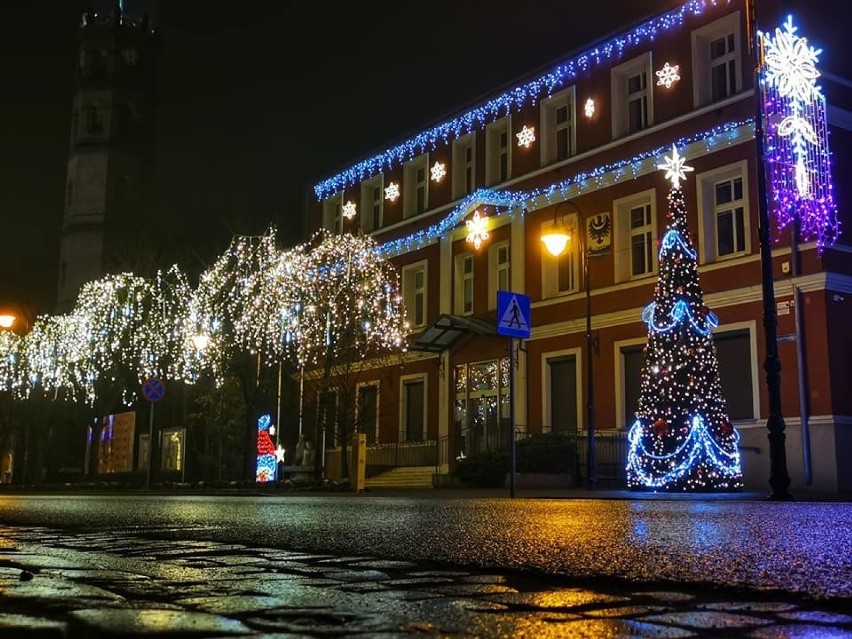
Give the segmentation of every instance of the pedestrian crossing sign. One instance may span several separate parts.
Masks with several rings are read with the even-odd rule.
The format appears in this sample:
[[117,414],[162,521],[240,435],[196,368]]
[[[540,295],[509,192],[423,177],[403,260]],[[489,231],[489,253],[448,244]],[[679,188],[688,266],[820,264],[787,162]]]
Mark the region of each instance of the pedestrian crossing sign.
[[526,339],[530,337],[530,297],[516,292],[497,290],[497,334]]

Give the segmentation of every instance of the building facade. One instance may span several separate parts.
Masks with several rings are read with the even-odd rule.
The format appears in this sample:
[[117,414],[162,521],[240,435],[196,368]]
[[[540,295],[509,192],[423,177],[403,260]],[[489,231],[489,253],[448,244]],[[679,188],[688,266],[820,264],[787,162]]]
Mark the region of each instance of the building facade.
[[[591,422],[599,453],[597,475],[617,485],[623,477],[618,442],[623,443],[636,408],[647,328],[640,317],[657,284],[659,243],[665,231],[669,184],[658,166],[674,146],[694,169],[683,184],[705,302],[720,318],[714,336],[729,415],[738,432],[746,487],[766,487],[770,469],[767,423],[770,407],[763,367],[766,356],[759,219],[759,176],[772,149],[758,157],[756,114],[766,92],[755,81],[748,3],[692,0],[601,42],[591,43],[546,73],[520,80],[515,87],[315,184],[306,213],[308,229],[370,233],[398,268],[411,329],[411,349],[402,366],[364,367],[355,410],[367,413],[367,441],[375,448],[429,443],[443,473],[460,455],[505,444],[513,422],[518,434],[564,431],[587,441]],[[852,290],[852,261],[846,235],[835,233],[847,217],[843,190],[821,185],[838,205],[824,235],[793,234],[773,220],[771,253],[781,374],[781,398],[791,490],[852,491],[852,472],[841,460],[852,451],[852,405],[848,348],[852,335],[847,320]],[[497,290],[521,294],[530,298],[529,338],[513,342],[498,332]],[[850,112],[831,103],[827,109],[832,151],[848,139]],[[541,238],[554,228],[569,228],[571,239],[558,258],[546,251]],[[832,157],[836,184],[850,166],[841,152]],[[758,25],[772,32],[785,18],[766,12]],[[474,218],[485,218],[476,244]],[[513,346],[517,363],[512,376],[508,359]]]
[[75,93],[73,98],[71,136],[67,166],[65,204],[60,249],[57,312],[67,312],[73,307],[82,286],[109,273],[138,264],[128,265],[138,253],[138,238],[143,237],[149,207],[154,164],[155,70],[157,38],[146,19],[128,19],[117,4],[112,15],[102,17],[89,10],[83,16],[78,38]]

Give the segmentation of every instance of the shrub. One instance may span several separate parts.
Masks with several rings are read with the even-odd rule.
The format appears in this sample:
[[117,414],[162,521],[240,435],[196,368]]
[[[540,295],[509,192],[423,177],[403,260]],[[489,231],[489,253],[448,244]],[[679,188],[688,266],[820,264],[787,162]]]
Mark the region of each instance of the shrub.
[[576,443],[574,438],[565,434],[557,433],[534,434],[523,440],[517,442],[516,459],[516,471],[522,473],[573,473],[576,466]]
[[485,488],[503,487],[509,467],[509,460],[507,451],[499,450],[485,450],[474,453],[456,463],[453,475],[468,487]]

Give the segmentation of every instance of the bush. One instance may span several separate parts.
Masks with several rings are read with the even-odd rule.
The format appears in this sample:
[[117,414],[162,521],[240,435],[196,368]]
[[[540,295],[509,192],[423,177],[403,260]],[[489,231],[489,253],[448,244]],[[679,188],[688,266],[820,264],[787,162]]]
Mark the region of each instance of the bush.
[[574,437],[561,433],[547,433],[543,434],[534,434],[523,440],[517,442],[516,457],[516,471],[522,473],[574,473],[576,465],[576,442]]
[[457,462],[452,474],[467,486],[479,488],[492,488],[504,486],[505,476],[509,468],[509,460],[507,452],[502,450],[485,450],[473,454]]

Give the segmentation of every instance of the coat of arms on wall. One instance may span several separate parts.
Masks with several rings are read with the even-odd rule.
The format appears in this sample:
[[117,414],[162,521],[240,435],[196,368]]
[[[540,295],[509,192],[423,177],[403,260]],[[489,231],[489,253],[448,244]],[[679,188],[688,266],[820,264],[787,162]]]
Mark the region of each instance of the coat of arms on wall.
[[596,254],[608,251],[611,244],[612,236],[612,229],[611,216],[609,212],[605,212],[590,217],[586,219],[586,243],[589,254]]

